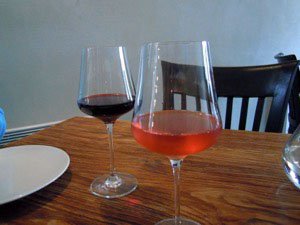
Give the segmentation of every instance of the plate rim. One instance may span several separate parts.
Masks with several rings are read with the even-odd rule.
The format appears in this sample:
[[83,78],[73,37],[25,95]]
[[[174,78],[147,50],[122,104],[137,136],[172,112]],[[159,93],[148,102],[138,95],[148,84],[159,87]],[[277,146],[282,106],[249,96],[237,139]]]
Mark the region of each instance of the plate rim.
[[22,145],[7,147],[1,148],[0,151],[11,149],[15,149],[27,147],[38,147],[43,148],[48,147],[46,148],[51,148],[62,153],[64,156],[66,160],[66,163],[63,168],[57,175],[50,179],[49,180],[49,181],[44,183],[37,188],[21,194],[22,195],[14,195],[14,197],[10,198],[8,198],[2,202],[0,198],[0,205],[5,205],[3,204],[9,203],[16,200],[23,198],[36,192],[44,188],[58,179],[66,172],[70,164],[70,157],[67,152],[60,148],[52,146],[46,145],[32,144],[30,145]]

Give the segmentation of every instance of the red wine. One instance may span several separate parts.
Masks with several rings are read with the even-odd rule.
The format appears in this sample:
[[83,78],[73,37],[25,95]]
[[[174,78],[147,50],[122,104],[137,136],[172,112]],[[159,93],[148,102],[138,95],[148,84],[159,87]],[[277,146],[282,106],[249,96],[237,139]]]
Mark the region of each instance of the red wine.
[[180,110],[167,110],[141,115],[135,118],[132,123],[132,132],[135,139],[142,145],[148,149],[155,152],[166,155],[173,159],[179,158],[183,158],[188,155],[193,154],[206,149],[213,145],[216,141],[221,132],[221,126],[215,117],[211,115],[199,112],[195,112]]
[[133,108],[134,104],[135,97],[133,95],[132,99],[128,99],[126,94],[99,94],[95,95],[88,96],[78,100],[78,105],[81,111],[87,114],[95,117],[101,120],[105,123],[113,123],[117,119],[123,114],[129,111]]

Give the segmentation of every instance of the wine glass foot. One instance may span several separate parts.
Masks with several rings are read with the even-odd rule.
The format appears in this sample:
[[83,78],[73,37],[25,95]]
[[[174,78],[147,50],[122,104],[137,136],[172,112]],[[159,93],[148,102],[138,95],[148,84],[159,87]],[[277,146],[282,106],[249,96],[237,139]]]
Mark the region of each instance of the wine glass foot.
[[129,174],[119,173],[115,173],[114,176],[107,175],[103,175],[95,179],[90,186],[90,189],[91,193],[97,196],[105,198],[116,198],[124,196],[129,194],[134,191],[137,187],[138,183],[136,178],[133,175]]
[[175,218],[170,218],[172,219],[166,219],[162,220],[155,224],[156,225],[200,225],[199,223],[189,219],[181,218],[179,218],[176,222]]

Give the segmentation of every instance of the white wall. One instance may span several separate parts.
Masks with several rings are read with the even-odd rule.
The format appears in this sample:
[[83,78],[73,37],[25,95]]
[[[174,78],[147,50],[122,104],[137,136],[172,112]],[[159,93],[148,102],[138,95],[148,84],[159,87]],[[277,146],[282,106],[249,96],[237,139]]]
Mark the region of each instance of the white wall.
[[273,56],[280,51],[287,53],[296,53],[300,58],[300,0],[294,0],[50,0],[0,0],[0,106],[5,110],[8,124],[8,128],[14,128],[65,119],[77,115],[82,115],[77,108],[76,99],[78,86],[81,48],[88,45],[118,45],[122,44],[128,46],[128,53],[133,77],[137,78],[139,49],[143,42],[153,41],[188,40],[201,40],[205,39],[210,41],[214,66],[239,65],[248,65],[274,63]]

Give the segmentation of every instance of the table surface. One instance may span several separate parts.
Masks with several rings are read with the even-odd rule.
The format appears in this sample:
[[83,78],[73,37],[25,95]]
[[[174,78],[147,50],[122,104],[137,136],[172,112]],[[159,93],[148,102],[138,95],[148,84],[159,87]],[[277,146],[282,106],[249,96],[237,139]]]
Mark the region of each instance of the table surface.
[[[118,121],[115,125],[115,130],[116,166],[118,171],[130,173],[137,177],[139,184],[137,190],[127,196],[117,199],[105,199],[92,195],[89,191],[89,185],[96,176],[109,171],[109,162],[108,141],[104,125],[97,120],[90,118],[76,117],[34,134],[9,145],[37,144],[54,146],[64,150],[69,154],[71,161],[69,168],[59,179],[36,193],[13,202],[0,206],[0,224],[146,224],[153,224],[162,219],[172,217],[173,213],[173,179],[170,164],[166,157],[148,151],[136,143],[131,134],[129,121]],[[283,171],[281,164],[281,152],[289,135],[282,134],[224,130],[216,145],[205,151],[188,157],[184,160],[182,171],[181,214],[202,224],[300,224],[300,192],[289,181]]]

